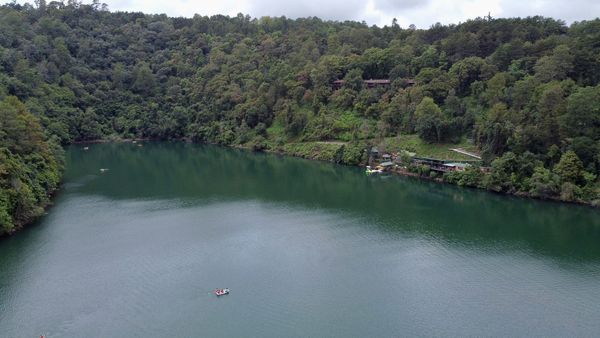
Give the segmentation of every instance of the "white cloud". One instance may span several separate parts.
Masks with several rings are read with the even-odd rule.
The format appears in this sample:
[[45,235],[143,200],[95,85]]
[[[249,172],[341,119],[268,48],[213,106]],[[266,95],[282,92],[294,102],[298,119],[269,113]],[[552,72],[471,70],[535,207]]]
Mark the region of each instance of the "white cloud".
[[123,11],[139,11],[147,13],[165,13],[171,16],[180,16],[191,17],[195,14],[206,15],[222,14],[232,16],[238,13],[248,14],[254,17],[284,15],[291,18],[315,16],[325,19],[342,21],[347,20],[364,21],[381,26],[391,24],[393,17],[397,19],[402,28],[414,23],[418,28],[426,28],[437,22],[446,24],[462,22],[472,18],[485,16],[489,13],[494,17],[506,17],[542,15],[564,20],[570,22],[596,18],[600,12],[600,1],[596,0],[299,0],[196,0],[127,0],[123,1],[113,0],[100,0],[109,4],[109,9]]
[[246,14],[250,8],[247,0],[241,0],[197,1],[189,0],[171,0],[167,1],[155,0],[133,0],[121,1],[105,0],[101,2],[107,3],[111,11],[132,11],[148,13],[156,13],[158,14],[165,13],[171,16],[176,16],[191,17],[195,14],[208,15],[213,15],[220,14],[233,16],[240,12]]
[[464,22],[468,19],[485,16],[489,13],[492,14],[500,12],[499,0],[458,0],[456,1],[429,1],[427,5],[414,7],[401,12],[387,12],[386,17],[390,23],[392,17],[396,17],[401,26],[406,27],[410,24],[414,24],[421,28],[426,28],[437,22],[445,24]]

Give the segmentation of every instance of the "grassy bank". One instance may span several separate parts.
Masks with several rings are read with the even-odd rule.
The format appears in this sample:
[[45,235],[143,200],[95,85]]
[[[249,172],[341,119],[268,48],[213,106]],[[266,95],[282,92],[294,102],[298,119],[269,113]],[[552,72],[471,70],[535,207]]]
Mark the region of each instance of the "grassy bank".
[[[416,135],[411,134],[379,139],[370,139],[344,142],[340,140],[303,142],[294,142],[278,145],[274,142],[267,142],[264,150],[298,157],[351,165],[365,165],[368,160],[366,154],[365,149],[372,147],[377,147],[380,153],[399,153],[402,151],[407,151],[414,154],[419,157],[434,158],[449,161],[473,161],[477,159],[451,150],[458,148],[471,152],[477,152],[476,147],[464,138],[460,142],[455,144],[451,143],[433,144],[425,142]],[[249,143],[242,147],[252,149],[253,144]]]
[[382,142],[384,149],[399,149],[408,151],[416,154],[416,156],[423,157],[434,158],[444,160],[467,161],[475,160],[473,159],[475,158],[450,150],[454,148],[460,148],[472,152],[478,152],[477,148],[472,143],[468,142],[466,138],[462,138],[460,142],[455,144],[451,143],[434,144],[425,142],[415,134],[408,135],[403,135],[389,138],[385,138]]
[[[367,164],[368,160],[366,149],[372,146],[379,147],[380,152],[398,153],[402,150],[410,151],[419,157],[425,157],[441,159],[447,161],[474,161],[473,157],[455,152],[450,149],[460,148],[470,152],[476,152],[475,147],[465,140],[457,144],[428,144],[422,141],[415,135],[405,135],[398,137],[388,138],[378,141],[372,140],[365,140],[349,142],[335,141],[297,142],[288,143],[278,146],[266,147],[263,151],[315,160],[355,166],[363,166]],[[547,195],[539,187],[539,183],[531,182],[529,190],[506,188],[492,172],[483,172],[476,166],[471,167],[464,171],[456,171],[447,173],[443,175],[431,171],[429,167],[421,165],[400,166],[390,171],[394,174],[408,176],[466,187],[487,190],[492,192],[523,197],[573,203],[596,207],[600,207],[598,199],[589,201],[579,198],[576,191],[571,195]],[[242,146],[242,148],[252,149],[252,146]]]

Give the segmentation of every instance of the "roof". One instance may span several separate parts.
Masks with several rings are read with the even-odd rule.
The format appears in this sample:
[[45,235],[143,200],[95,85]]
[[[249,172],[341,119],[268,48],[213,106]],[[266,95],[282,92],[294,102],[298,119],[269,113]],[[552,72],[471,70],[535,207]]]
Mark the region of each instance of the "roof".
[[421,161],[425,161],[439,163],[445,163],[446,161],[444,160],[432,158],[424,157],[415,157],[417,156],[413,157],[413,160]]
[[444,166],[454,167],[458,167],[463,168],[469,167],[472,165],[468,163],[452,162],[454,163],[444,163]]
[[370,79],[368,80],[364,80],[365,83],[370,84],[390,84],[390,80],[388,79]]
[[388,161],[384,162],[379,165],[383,167],[393,166],[394,164],[392,162]]
[[[370,79],[368,80],[363,80],[364,83],[369,84],[389,84],[392,82],[388,79]],[[345,80],[339,79],[332,82],[335,84],[343,85],[345,82]]]

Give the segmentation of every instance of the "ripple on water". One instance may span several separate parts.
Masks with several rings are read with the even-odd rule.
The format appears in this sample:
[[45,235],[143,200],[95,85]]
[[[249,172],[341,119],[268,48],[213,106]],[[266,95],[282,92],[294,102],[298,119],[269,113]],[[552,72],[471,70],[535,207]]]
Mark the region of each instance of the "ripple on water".
[[[144,152],[155,152],[152,160],[125,148],[98,146],[85,153],[85,165],[66,176],[72,178],[50,212],[39,224],[0,244],[0,324],[2,337],[35,337],[45,333],[49,337],[145,337],[242,336],[268,337],[297,336],[592,336],[600,330],[596,316],[600,309],[600,257],[594,228],[562,227],[564,220],[594,221],[588,213],[569,208],[557,210],[540,205],[405,179],[370,180],[354,169],[268,156],[252,156],[210,148],[177,149],[146,146]],[[218,298],[210,292],[217,287],[231,287],[230,295]],[[110,175],[97,176],[98,167],[111,167]],[[157,163],[169,163],[165,170]]]

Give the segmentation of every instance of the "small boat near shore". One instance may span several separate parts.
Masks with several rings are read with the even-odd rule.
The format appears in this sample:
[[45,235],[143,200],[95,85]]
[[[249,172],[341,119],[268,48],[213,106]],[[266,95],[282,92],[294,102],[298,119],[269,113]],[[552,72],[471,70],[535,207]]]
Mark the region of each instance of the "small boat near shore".
[[230,290],[227,288],[224,288],[220,289],[216,289],[214,290],[214,294],[217,296],[221,296],[226,295],[230,293]]
[[375,174],[379,173],[383,173],[383,169],[379,167],[377,167],[374,169],[369,166],[367,166],[365,171],[367,175]]

